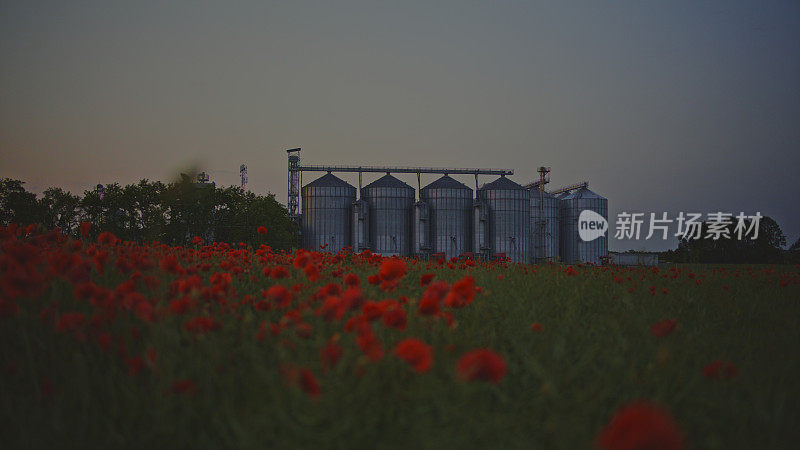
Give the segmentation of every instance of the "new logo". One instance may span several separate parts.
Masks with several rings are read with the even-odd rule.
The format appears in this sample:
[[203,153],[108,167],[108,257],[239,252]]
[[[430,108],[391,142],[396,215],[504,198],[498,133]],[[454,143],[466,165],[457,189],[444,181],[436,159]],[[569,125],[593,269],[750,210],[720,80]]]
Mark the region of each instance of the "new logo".
[[582,210],[579,216],[578,222],[579,236],[584,241],[591,241],[603,236],[608,229],[608,223],[606,219],[595,211],[589,210]]

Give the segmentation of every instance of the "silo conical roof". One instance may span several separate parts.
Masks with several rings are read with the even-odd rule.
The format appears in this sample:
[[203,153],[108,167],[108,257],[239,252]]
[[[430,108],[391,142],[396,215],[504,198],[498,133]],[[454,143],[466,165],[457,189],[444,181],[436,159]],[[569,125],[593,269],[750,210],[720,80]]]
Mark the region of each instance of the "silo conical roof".
[[330,173],[329,173],[305,185],[304,187],[346,187],[353,188],[355,187],[341,179],[337,177]]
[[460,189],[473,190],[466,185],[454,179],[447,175],[445,175],[440,178],[422,188],[423,190],[432,189]]
[[600,195],[595,193],[587,188],[581,188],[563,197],[559,197],[563,200],[578,199],[606,199]]
[[380,188],[386,187],[393,188],[400,188],[415,189],[404,182],[389,174],[387,174],[380,178],[365,186],[364,185],[364,189],[371,188]]
[[524,190],[524,187],[518,184],[503,176],[489,183],[485,184],[478,189],[480,190]]

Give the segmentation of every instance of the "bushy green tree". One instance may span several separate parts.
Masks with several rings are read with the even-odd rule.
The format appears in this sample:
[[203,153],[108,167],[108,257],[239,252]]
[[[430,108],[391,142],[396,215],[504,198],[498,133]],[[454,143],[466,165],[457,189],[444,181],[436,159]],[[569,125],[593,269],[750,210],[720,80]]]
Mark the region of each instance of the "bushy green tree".
[[6,224],[10,223],[27,224],[40,223],[42,219],[41,209],[36,199],[35,194],[27,192],[23,186],[24,182],[7,178],[0,180],[0,223]]
[[74,195],[59,188],[55,188],[51,187],[44,191],[42,197],[38,202],[40,210],[42,215],[41,220],[44,227],[50,229],[58,227],[64,232],[70,234],[76,232],[80,217],[80,197]]
[[[59,188],[48,188],[37,201],[36,195],[25,191],[22,181],[5,179],[0,184],[0,223],[39,224],[46,228],[60,227],[65,233],[77,236],[79,222],[86,221],[93,223],[91,239],[103,231],[110,231],[123,240],[147,242],[158,241],[175,245],[189,244],[194,236],[199,236],[206,242],[247,243],[256,246],[263,244],[279,249],[290,249],[297,246],[297,227],[288,217],[288,211],[271,194],[261,196],[238,187],[218,188],[212,184],[194,182],[190,176],[184,176],[179,180],[168,184],[144,180],[123,187],[115,182],[98,189],[85,191],[81,198]],[[265,234],[256,233],[261,225],[270,231]]]
[[[664,253],[664,259],[668,261],[687,263],[780,263],[785,261],[785,252],[783,248],[786,244],[786,238],[777,222],[769,216],[765,216],[760,219],[758,237],[755,239],[751,239],[752,234],[739,239],[735,231],[736,221],[725,227],[730,238],[722,238],[715,240],[708,236],[708,223],[701,223],[701,239],[680,239],[677,250]],[[745,220],[745,225],[749,228],[750,222]]]

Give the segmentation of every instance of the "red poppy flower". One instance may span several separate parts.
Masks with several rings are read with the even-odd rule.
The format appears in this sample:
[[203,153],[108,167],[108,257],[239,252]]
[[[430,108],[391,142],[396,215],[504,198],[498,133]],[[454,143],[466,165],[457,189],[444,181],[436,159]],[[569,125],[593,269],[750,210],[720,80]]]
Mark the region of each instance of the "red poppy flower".
[[684,436],[679,426],[667,411],[658,405],[642,401],[638,401],[628,404],[620,409],[597,437],[595,443],[597,447],[603,449],[626,450],[648,449],[675,450],[684,448]]
[[435,274],[431,273],[427,273],[422,275],[421,274],[420,280],[419,282],[421,287],[425,287],[426,286],[432,281],[435,276]]
[[128,368],[128,375],[133,377],[137,375],[144,367],[144,361],[141,357],[138,356],[134,357],[127,357],[123,359]]
[[357,332],[360,334],[370,329],[371,332],[368,320],[362,315],[356,315],[347,320],[345,324],[344,328],[346,332]]
[[364,354],[372,361],[376,361],[382,358],[384,354],[382,343],[377,337],[371,329],[366,329],[365,331],[360,333],[357,338],[357,344]]
[[289,273],[287,269],[285,267],[281,266],[277,266],[270,271],[269,276],[274,279],[280,279],[287,278],[289,277]]
[[345,306],[349,310],[355,310],[360,308],[363,304],[365,300],[361,290],[357,287],[351,287],[343,292],[341,296]]
[[379,274],[378,274],[381,280],[389,283],[397,281],[403,277],[407,272],[408,268],[405,260],[393,257],[382,260]]
[[430,284],[423,294],[423,295],[418,306],[418,313],[424,315],[436,315],[439,311],[441,302],[445,297],[449,291],[449,285],[443,281],[438,281]]
[[311,371],[307,369],[302,369],[299,373],[299,377],[298,381],[301,388],[309,397],[314,398],[318,398],[321,394],[321,388],[318,382]]
[[384,314],[382,319],[385,326],[391,328],[397,329],[402,331],[406,329],[407,325],[407,316],[405,312],[402,308],[393,308],[388,311]]
[[738,367],[735,364],[721,360],[716,360],[704,367],[703,372],[704,376],[710,379],[732,379],[738,377],[739,373]]
[[267,297],[272,299],[275,303],[275,307],[280,309],[289,307],[292,301],[293,295],[285,286],[281,285],[273,285],[262,294]]
[[651,326],[651,334],[659,338],[664,337],[668,335],[673,332],[677,325],[676,321],[671,319],[665,319],[656,323]]
[[182,379],[174,382],[171,387],[171,392],[175,394],[187,394],[193,396],[197,393],[198,389],[197,384],[193,381],[189,379]]
[[423,373],[429,370],[433,364],[432,352],[431,347],[418,339],[412,338],[408,338],[398,343],[394,352],[396,356],[410,364],[418,373]]
[[148,323],[152,323],[155,319],[154,310],[150,302],[144,300],[137,303],[135,307],[135,313],[137,317],[143,321]]
[[98,243],[102,244],[103,245],[113,245],[116,243],[117,239],[111,232],[105,231],[101,232],[98,236]]
[[463,278],[455,282],[444,300],[445,306],[453,308],[460,308],[465,306],[471,304],[474,298],[475,294],[474,278],[471,276],[464,276]]
[[298,337],[305,339],[309,339],[313,333],[313,328],[311,325],[304,323],[299,323],[295,325],[295,332]]
[[346,305],[340,297],[336,296],[328,296],[317,310],[315,314],[322,317],[328,322],[341,319],[344,315],[347,309]]
[[543,331],[543,327],[540,323],[536,322],[530,325],[530,330],[534,332],[541,332]]
[[170,302],[170,310],[173,314],[178,315],[182,315],[188,312],[192,308],[194,303],[192,299],[188,297],[182,297],[182,298],[174,300]]
[[387,304],[380,302],[372,301],[368,301],[363,304],[362,308],[362,312],[365,318],[370,321],[373,321],[379,318],[385,313]]
[[351,287],[359,287],[360,285],[360,279],[356,274],[352,273],[348,273],[344,278],[344,282],[346,286]]
[[220,328],[221,324],[215,321],[212,317],[207,317],[199,316],[187,321],[184,325],[184,329],[187,331],[197,333],[205,333],[212,330],[216,330]]
[[341,346],[334,342],[330,342],[323,347],[320,353],[320,358],[322,365],[325,369],[331,369],[336,366],[336,365],[341,358],[343,351]]
[[469,381],[485,381],[497,384],[504,378],[507,369],[505,361],[501,356],[489,349],[477,349],[469,352],[462,356],[457,365],[456,370],[459,378]]
[[312,263],[307,265],[306,265],[304,269],[304,273],[311,282],[315,282],[315,281],[319,280],[320,276],[319,275],[319,271],[316,265]]
[[161,261],[161,267],[164,271],[172,274],[176,274],[180,273],[182,268],[179,263],[176,255],[172,254],[167,254]]
[[263,235],[263,234],[267,234],[267,228],[263,226],[259,226],[257,229],[257,233]]
[[80,234],[84,239],[87,238],[90,232],[92,226],[92,222],[81,222],[79,226],[80,232]]
[[105,351],[109,351],[111,344],[111,335],[106,332],[99,333],[96,338],[96,341],[99,347]]
[[296,269],[304,269],[310,261],[310,255],[300,249],[293,260],[293,264]]

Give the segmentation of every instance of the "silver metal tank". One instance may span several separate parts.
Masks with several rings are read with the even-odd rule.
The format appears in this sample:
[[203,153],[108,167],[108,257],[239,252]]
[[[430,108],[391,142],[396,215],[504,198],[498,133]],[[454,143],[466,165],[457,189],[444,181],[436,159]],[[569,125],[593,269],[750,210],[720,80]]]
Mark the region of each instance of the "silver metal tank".
[[420,190],[420,199],[427,203],[430,209],[430,240],[433,253],[443,252],[448,259],[472,251],[471,232],[473,217],[473,190],[464,184],[448,176],[445,175]]
[[396,255],[401,256],[409,256],[411,245],[411,232],[412,210],[415,199],[415,191],[412,187],[387,173],[387,175],[361,188],[361,199],[367,202],[370,207],[369,221],[370,225],[369,230],[372,252],[390,256]]
[[431,249],[430,240],[430,210],[426,202],[422,201],[417,201],[413,207],[413,218],[412,225],[413,229],[412,238],[412,248],[411,253],[416,256],[425,257],[429,254]]
[[354,252],[359,253],[367,249],[370,249],[369,230],[369,204],[362,200],[357,200],[352,205],[352,237],[351,241]]
[[488,210],[488,241],[492,254],[502,253],[514,262],[527,263],[531,261],[530,224],[530,191],[501,175],[500,178],[479,188],[477,194],[477,198],[484,201]]
[[351,245],[351,207],[356,197],[356,188],[332,174],[328,173],[301,188],[302,205],[301,228],[303,249],[318,250],[322,247],[327,251],[335,252]]
[[560,197],[560,255],[562,262],[569,264],[586,263],[601,264],[608,255],[608,230],[603,236],[587,242],[581,239],[579,229],[579,218],[582,211],[587,210],[592,210],[608,221],[608,200],[586,188],[582,188]]
[[556,197],[546,192],[540,188],[533,188],[530,192],[530,209],[532,240],[532,253],[534,262],[556,261],[559,257],[559,238],[560,230],[559,226],[560,202]]
[[485,202],[477,198],[473,203],[472,227],[473,233],[472,248],[476,258],[484,259],[485,260],[489,258],[491,251],[489,244],[488,237],[489,220],[488,209]]

